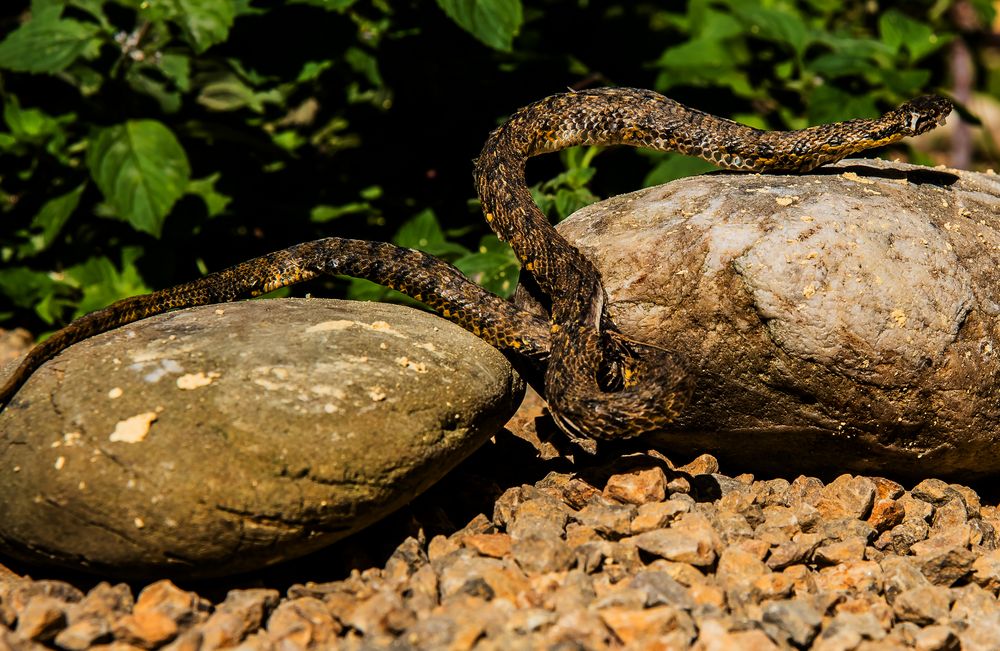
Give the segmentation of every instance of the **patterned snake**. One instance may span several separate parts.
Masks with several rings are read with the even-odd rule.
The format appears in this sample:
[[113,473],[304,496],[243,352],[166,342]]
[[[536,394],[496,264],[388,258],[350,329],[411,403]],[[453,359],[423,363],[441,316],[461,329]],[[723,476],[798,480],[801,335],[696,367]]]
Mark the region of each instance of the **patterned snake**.
[[926,132],[944,121],[953,105],[937,95],[916,98],[876,119],[858,119],[790,131],[763,131],[688,108],[651,90],[609,88],[553,95],[519,110],[491,134],[474,168],[485,217],[499,237],[508,243],[552,303],[549,321],[528,313],[477,286],[451,265],[424,253],[383,243],[331,238],[296,245],[179,286],[122,300],[74,321],[34,348],[0,390],[0,405],[6,405],[38,366],[78,340],[172,309],[250,298],[322,274],[341,274],[369,279],[412,296],[511,356],[525,358],[537,367],[548,362],[538,387],[559,427],[573,440],[626,438],[662,428],[675,417],[691,393],[693,381],[672,352],[633,340],[620,333],[605,313],[605,295],[599,273],[592,263],[555,231],[535,204],[525,183],[524,166],[529,157],[578,145],[628,145],[697,156],[726,169],[801,173],[860,151]]

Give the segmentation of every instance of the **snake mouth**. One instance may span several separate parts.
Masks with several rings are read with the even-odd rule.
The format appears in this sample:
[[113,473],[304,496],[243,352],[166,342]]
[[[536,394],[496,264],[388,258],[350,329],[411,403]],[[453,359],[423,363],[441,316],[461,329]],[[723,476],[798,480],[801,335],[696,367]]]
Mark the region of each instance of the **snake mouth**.
[[[928,123],[921,121],[925,118],[920,113],[914,112],[910,112],[909,129],[917,134],[934,127],[928,127]],[[941,115],[935,119],[934,126],[941,126],[945,124],[947,120],[948,115]]]

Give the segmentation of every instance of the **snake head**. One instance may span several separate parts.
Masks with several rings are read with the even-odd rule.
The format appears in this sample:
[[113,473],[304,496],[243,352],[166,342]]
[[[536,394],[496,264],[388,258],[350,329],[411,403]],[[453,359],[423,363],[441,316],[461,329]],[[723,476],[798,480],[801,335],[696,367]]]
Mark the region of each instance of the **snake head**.
[[[596,329],[573,324],[553,334],[552,353],[545,379],[545,391],[550,413],[561,430],[573,441],[625,439],[664,429],[678,414],[691,395],[694,385],[692,376],[685,371],[683,362],[678,355],[658,346],[636,342],[617,332],[600,332]],[[605,355],[619,356],[616,366],[622,374],[621,380],[612,387],[603,386],[600,376],[601,362]]]
[[952,111],[954,107],[951,101],[943,97],[935,95],[927,95],[916,98],[905,103],[896,110],[897,115],[904,121],[905,125],[903,129],[909,136],[919,135],[945,123],[946,118]]

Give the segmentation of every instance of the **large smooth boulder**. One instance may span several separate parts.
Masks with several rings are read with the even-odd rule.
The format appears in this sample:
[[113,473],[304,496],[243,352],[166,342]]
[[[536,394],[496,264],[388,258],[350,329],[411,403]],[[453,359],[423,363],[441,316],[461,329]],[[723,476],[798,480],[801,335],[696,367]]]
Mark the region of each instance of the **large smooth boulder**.
[[709,452],[734,468],[757,472],[865,472],[915,476],[937,475],[967,479],[1000,472],[1000,180],[998,176],[868,160],[853,160],[806,175],[708,174],[609,199],[579,211],[561,224],[558,230],[585,252],[602,272],[614,320],[628,335],[681,352],[698,381],[694,399],[669,432],[648,439],[659,447],[687,454]]
[[7,553],[33,562],[48,562],[120,576],[203,576],[233,573],[291,558],[322,547],[383,517],[429,487],[502,426],[520,401],[524,386],[499,352],[457,326],[426,313],[394,305],[310,299],[279,299],[203,307],[161,315],[81,342],[40,368],[0,416],[0,546]]

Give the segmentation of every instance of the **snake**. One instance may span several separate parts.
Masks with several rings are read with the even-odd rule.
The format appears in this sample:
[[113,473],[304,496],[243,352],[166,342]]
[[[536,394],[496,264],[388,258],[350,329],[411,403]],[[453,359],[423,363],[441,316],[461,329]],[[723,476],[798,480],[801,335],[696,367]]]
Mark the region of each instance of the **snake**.
[[533,200],[525,178],[526,161],[535,156],[579,145],[626,145],[699,157],[723,169],[763,173],[803,173],[854,154],[924,133],[942,123],[954,107],[948,99],[933,94],[912,99],[874,119],[854,119],[787,131],[761,130],[697,110],[650,90],[614,87],[558,93],[517,110],[491,133],[474,165],[474,178],[485,218],[498,237],[509,245],[550,303],[547,316],[531,313],[477,285],[451,264],[428,254],[387,243],[331,237],[294,245],[181,285],[121,300],[73,321],[33,348],[0,388],[0,405],[17,406],[16,392],[42,364],[76,342],[108,330],[175,309],[241,300],[325,274],[361,277],[403,292],[474,334],[531,370],[525,377],[545,399],[554,422],[573,441],[585,446],[596,441],[630,438],[668,427],[691,397],[696,382],[677,353],[621,333],[607,312],[607,296],[597,267],[554,228]]

